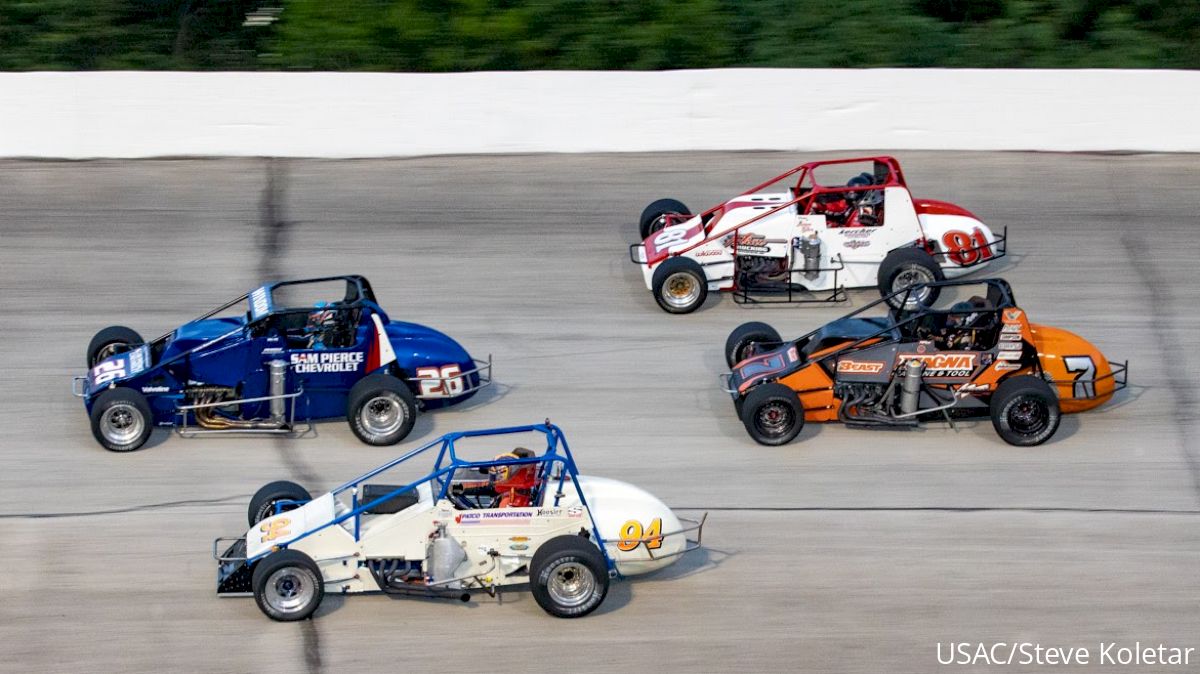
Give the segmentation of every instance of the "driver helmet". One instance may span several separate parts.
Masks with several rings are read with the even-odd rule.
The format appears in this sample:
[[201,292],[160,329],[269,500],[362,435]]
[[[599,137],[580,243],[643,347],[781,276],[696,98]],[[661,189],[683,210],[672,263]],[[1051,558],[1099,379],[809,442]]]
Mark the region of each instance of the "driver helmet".
[[979,320],[982,310],[986,308],[986,300],[979,296],[973,296],[967,300],[956,303],[951,306],[947,322],[947,327],[960,329],[972,326]]

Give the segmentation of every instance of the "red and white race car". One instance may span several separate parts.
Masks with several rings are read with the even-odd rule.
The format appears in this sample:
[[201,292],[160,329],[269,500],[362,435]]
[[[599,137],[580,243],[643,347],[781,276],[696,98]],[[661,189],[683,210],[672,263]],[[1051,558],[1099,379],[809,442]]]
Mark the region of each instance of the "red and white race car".
[[897,160],[884,156],[806,163],[696,215],[676,199],[661,199],[648,205],[638,221],[644,242],[630,246],[631,260],[642,267],[645,282],[661,308],[670,313],[690,313],[703,304],[710,290],[731,291],[737,303],[784,302],[844,302],[846,288],[878,287],[884,297],[911,285],[960,276],[1006,254],[1007,231],[998,235],[968,210],[947,202],[912,198]]

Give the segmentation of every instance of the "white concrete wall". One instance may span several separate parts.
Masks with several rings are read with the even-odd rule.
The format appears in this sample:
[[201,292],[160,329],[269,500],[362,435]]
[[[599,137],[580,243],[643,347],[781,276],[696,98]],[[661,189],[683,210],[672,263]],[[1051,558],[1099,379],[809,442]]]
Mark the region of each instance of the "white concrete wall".
[[817,70],[739,69],[659,72],[549,72],[444,74],[103,72],[99,73],[0,73],[0,156],[80,158],[194,155],[263,155],[309,157],[358,157],[472,153],[765,149],[792,150],[910,149],[1088,151],[1200,151],[1200,71],[1025,70]]

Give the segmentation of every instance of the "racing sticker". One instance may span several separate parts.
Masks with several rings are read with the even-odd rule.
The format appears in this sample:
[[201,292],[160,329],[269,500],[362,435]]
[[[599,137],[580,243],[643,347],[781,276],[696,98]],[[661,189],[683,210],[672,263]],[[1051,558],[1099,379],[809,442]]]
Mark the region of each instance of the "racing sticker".
[[692,227],[685,229],[681,227],[668,228],[661,231],[645,244],[646,260],[653,260],[664,255],[667,249],[689,241],[701,232],[702,226],[698,224]]
[[534,513],[528,510],[508,509],[499,509],[501,510],[471,511],[458,514],[455,518],[456,523],[463,525],[491,525],[530,524]]
[[994,255],[985,235],[980,228],[976,228],[970,233],[959,230],[947,231],[942,238],[942,243],[948,253],[947,257],[953,262],[961,266],[970,266],[991,259]]
[[924,376],[933,378],[944,377],[969,377],[975,368],[977,354],[968,352],[960,353],[910,354],[902,354],[897,357],[897,373],[900,374],[905,364],[912,360],[919,360],[925,365]]
[[264,533],[261,539],[261,543],[272,541],[290,534],[289,528],[292,521],[288,518],[279,518],[264,522],[260,527],[260,531]]
[[1091,356],[1084,355],[1082,356],[1063,356],[1063,362],[1067,372],[1076,374],[1073,379],[1072,394],[1073,398],[1096,398],[1095,381],[1096,366]]
[[736,248],[738,252],[751,253],[769,253],[768,241],[764,236],[754,233],[740,233],[738,234],[730,234],[722,240],[723,245],[728,248]]
[[838,373],[859,374],[876,374],[880,372],[884,369],[884,363],[877,361],[865,361],[839,360],[837,367]]
[[357,372],[364,361],[364,354],[360,352],[340,352],[315,351],[311,352],[291,353],[290,358],[291,365],[294,371],[300,374],[315,374]]
[[461,367],[455,363],[451,365],[422,367],[416,368],[415,377],[419,382],[420,393],[418,397],[427,398],[447,398],[459,396],[465,391],[465,382],[461,376]]
[[272,310],[270,297],[267,286],[263,286],[251,292],[249,298],[251,317],[252,320],[257,320],[269,314]]
[[661,535],[662,525],[662,518],[654,518],[645,528],[639,520],[628,520],[620,527],[620,539],[617,543],[617,548],[622,551],[632,551],[644,543],[649,550],[657,549],[661,547],[663,539]]

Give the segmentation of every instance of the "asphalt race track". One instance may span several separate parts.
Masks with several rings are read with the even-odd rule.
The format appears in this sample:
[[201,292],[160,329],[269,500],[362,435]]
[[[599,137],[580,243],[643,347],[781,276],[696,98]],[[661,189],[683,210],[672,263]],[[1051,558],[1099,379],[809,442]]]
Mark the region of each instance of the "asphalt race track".
[[[1067,418],[1050,444],[1026,450],[1005,445],[986,421],[876,432],[810,424],[792,446],[766,449],[750,441],[717,383],[724,336],[743,320],[769,320],[788,337],[836,317],[849,307],[743,308],[716,294],[696,315],[675,318],[659,311],[626,254],[641,207],[657,197],[673,196],[698,209],[814,156],[773,153],[462,157],[382,161],[174,160],[130,162],[0,162],[0,538],[7,569],[0,579],[0,670],[117,672],[578,671],[766,671],[927,672],[970,668],[937,666],[937,642],[1023,642],[1096,650],[1100,641],[1200,647],[1200,430],[1195,383],[1200,377],[1200,286],[1197,281],[1200,156],[899,153],[913,194],[960,203],[996,227],[1009,226],[1013,255],[998,266],[1033,321],[1070,328],[1130,365],[1132,386],[1101,411]],[[343,421],[320,424],[315,438],[183,440],[160,430],[134,454],[109,454],[92,439],[82,405],[69,394],[70,375],[83,373],[85,344],[97,329],[116,322],[152,338],[265,280],[338,273],[366,274],[390,315],[442,328],[478,356],[493,353],[498,384],[466,407],[422,416],[405,447],[459,429],[552,420],[564,427],[583,472],[635,482],[691,515],[710,511],[704,551],[655,576],[615,585],[602,609],[581,621],[550,618],[526,592],[462,603],[371,596],[327,597],[313,622],[273,624],[247,599],[216,599],[212,538],[243,533],[247,497],[267,480],[294,479],[315,491],[330,488],[399,452],[358,444]],[[853,291],[851,307],[874,298],[873,291]]]

